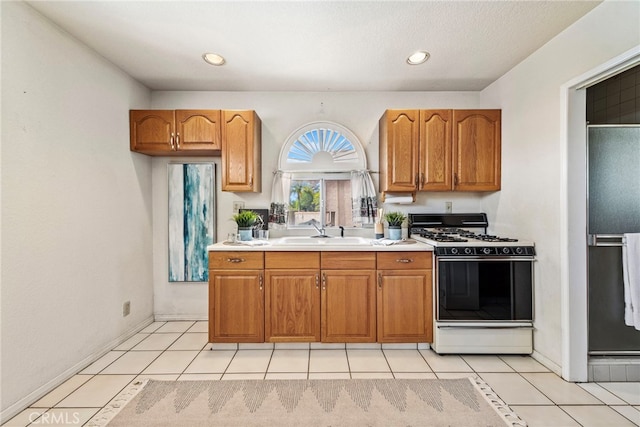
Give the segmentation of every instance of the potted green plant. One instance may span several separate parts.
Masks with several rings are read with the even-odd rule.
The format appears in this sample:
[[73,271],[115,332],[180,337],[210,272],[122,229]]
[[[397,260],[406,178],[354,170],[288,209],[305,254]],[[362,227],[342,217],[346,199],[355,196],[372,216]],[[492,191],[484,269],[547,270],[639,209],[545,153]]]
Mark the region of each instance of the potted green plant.
[[384,217],[388,224],[389,239],[394,240],[401,240],[402,231],[401,227],[406,218],[405,214],[401,212],[389,212],[384,215]]
[[233,219],[236,223],[238,228],[238,232],[240,236],[240,240],[245,241],[252,240],[252,232],[253,228],[261,225],[262,221],[261,216],[257,213],[253,211],[249,210],[245,210],[233,215]]

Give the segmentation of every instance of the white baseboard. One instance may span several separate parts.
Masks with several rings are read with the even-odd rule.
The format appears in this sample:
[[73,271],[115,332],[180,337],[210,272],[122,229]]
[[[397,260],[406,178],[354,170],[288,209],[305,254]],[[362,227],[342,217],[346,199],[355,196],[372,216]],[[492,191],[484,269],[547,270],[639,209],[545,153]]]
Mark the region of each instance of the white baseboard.
[[150,316],[123,334],[107,343],[62,373],[0,412],[0,424],[4,423],[18,414],[22,411],[79,372],[104,355],[112,349],[125,341],[146,327],[154,321],[153,316]]
[[534,350],[531,356],[534,359],[546,367],[559,376],[562,377],[562,367],[545,356]]
[[208,316],[200,314],[159,314],[154,314],[155,321],[204,321],[208,320]]

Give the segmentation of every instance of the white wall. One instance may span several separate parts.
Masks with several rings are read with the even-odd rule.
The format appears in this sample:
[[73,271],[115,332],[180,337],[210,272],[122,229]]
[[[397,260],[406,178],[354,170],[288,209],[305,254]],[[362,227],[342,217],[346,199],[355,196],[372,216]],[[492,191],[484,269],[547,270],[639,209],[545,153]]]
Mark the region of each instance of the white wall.
[[[152,236],[151,163],[148,157],[128,152],[128,109],[149,106],[150,92],[121,71],[53,25],[23,2],[2,2],[2,193],[1,406],[3,420],[79,369],[98,353],[107,350],[118,338],[151,320],[153,299],[152,276]],[[123,319],[122,303],[131,300],[131,315]]]
[[[311,93],[289,92],[154,92],[152,96],[152,107],[159,109],[197,108],[202,109],[254,109],[262,120],[262,194],[220,192],[220,158],[195,160],[212,160],[217,163],[217,239],[224,240],[228,232],[235,231],[235,224],[231,221],[233,200],[244,201],[246,208],[268,208],[270,204],[272,173],[276,168],[281,147],[291,132],[306,123],[319,120],[336,122],[348,127],[360,140],[365,148],[369,169],[378,171],[378,120],[387,108],[478,108],[478,92],[315,92]],[[187,318],[205,319],[207,315],[207,288],[205,283],[168,283],[167,262],[167,186],[166,163],[185,159],[168,159],[158,158],[153,160],[154,269],[154,313],[160,319]],[[395,205],[394,209],[406,211],[445,212],[444,200],[453,200],[453,212],[478,211],[481,207],[481,196],[477,194],[430,193],[419,195],[416,205]],[[369,230],[372,238],[374,230]]]
[[517,234],[521,237],[533,239],[536,243],[538,255],[536,266],[536,298],[534,346],[538,356],[558,371],[562,363],[562,306],[573,302],[562,300],[561,288],[570,284],[563,282],[563,272],[567,267],[562,242],[567,230],[562,218],[567,202],[561,191],[567,180],[563,173],[566,160],[561,131],[567,112],[561,110],[561,86],[572,79],[624,52],[640,43],[640,2],[606,1],[481,92],[481,104],[500,105],[503,113],[502,122],[503,151],[502,155],[503,175],[502,191],[484,198],[483,208],[489,213],[498,232],[506,234]]

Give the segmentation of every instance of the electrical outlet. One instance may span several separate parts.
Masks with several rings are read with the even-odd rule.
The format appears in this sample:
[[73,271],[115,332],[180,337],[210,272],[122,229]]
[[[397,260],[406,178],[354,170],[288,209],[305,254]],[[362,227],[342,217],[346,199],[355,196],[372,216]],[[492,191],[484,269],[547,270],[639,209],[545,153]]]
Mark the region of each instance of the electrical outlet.
[[238,213],[240,209],[243,209],[244,207],[244,202],[242,201],[234,201],[233,204],[233,211],[234,213]]
[[445,204],[445,207],[446,213],[452,213],[452,203],[451,201],[447,201]]
[[129,316],[131,308],[131,304],[130,301],[125,301],[127,302],[124,302],[122,311],[123,313],[123,317]]

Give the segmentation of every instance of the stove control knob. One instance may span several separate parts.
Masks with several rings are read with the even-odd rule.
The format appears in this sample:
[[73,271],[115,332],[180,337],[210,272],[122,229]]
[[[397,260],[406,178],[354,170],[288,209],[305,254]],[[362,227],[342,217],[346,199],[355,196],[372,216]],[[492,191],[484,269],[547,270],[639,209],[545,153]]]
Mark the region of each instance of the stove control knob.
[[482,249],[482,252],[487,255],[489,255],[491,253],[491,249],[487,247],[486,247]]
[[522,254],[523,252],[523,248],[521,247],[517,247],[515,250],[517,254]]
[[456,248],[451,248],[451,253],[454,254],[458,254],[458,249]]
[[507,247],[505,247],[502,249],[502,253],[505,254],[509,254],[510,252],[509,248]]
[[473,253],[471,252],[473,252],[471,248],[468,247],[464,249],[465,254],[467,254],[468,255]]

